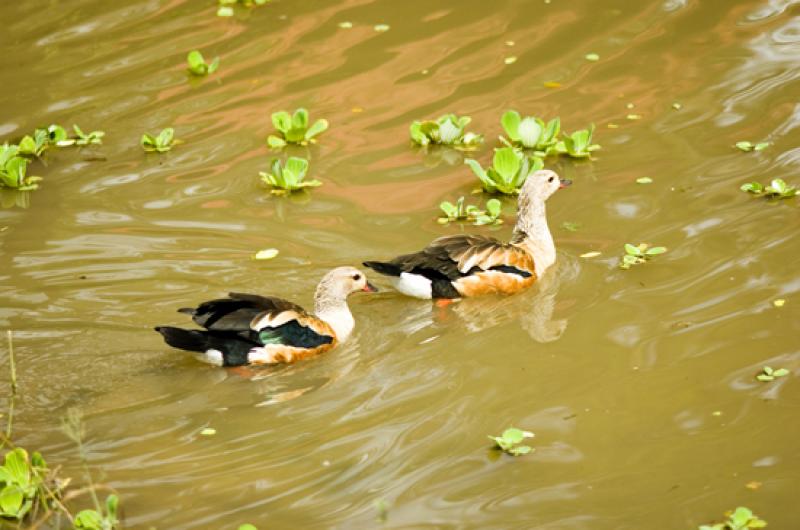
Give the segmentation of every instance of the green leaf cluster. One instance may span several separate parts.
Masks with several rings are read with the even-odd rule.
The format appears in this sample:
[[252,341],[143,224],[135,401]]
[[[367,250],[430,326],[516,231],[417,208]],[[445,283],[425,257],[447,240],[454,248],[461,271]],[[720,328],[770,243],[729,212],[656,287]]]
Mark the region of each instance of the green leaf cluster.
[[413,142],[421,146],[427,146],[433,144],[437,144],[449,146],[463,150],[470,150],[476,148],[483,140],[483,136],[472,132],[465,132],[465,128],[472,121],[469,116],[458,117],[454,114],[446,114],[435,120],[415,121],[410,125],[410,135]]
[[495,442],[495,448],[499,449],[513,456],[520,456],[532,452],[534,449],[526,445],[519,445],[527,438],[534,438],[534,433],[511,427],[505,430],[500,437],[492,436],[488,436],[489,439]]
[[156,136],[145,133],[141,136],[140,144],[146,152],[158,152],[160,153],[170,151],[174,145],[175,145],[181,142],[174,137],[174,129],[169,127],[164,129]]
[[748,141],[740,141],[735,144],[735,146],[742,151],[746,152],[755,151],[760,151],[765,149],[771,144],[768,142],[763,142],[755,144]]
[[23,191],[36,189],[41,178],[33,176],[27,176],[27,165],[32,160],[28,157],[40,158],[46,150],[53,146],[64,147],[74,145],[82,146],[92,144],[101,144],[105,133],[101,131],[94,131],[86,135],[77,125],[72,125],[77,137],[70,138],[64,128],[56,124],[52,124],[46,128],[36,128],[33,134],[24,136],[17,145],[5,143],[0,147],[0,187],[7,187]]
[[33,176],[26,176],[29,159],[19,155],[19,146],[6,143],[0,146],[0,185],[11,188],[23,191],[38,189],[38,182],[42,178]]
[[620,268],[625,269],[629,269],[631,266],[644,263],[654,256],[665,253],[668,249],[665,247],[650,247],[645,243],[641,243],[637,246],[627,243],[624,246],[625,253],[622,258]]
[[529,116],[523,117],[515,110],[507,110],[501,118],[501,124],[509,139],[501,136],[500,139],[505,145],[522,149],[530,149],[534,151],[534,156],[543,157],[559,154],[564,154],[576,158],[588,158],[593,151],[600,149],[599,145],[591,143],[595,125],[569,134],[561,132],[561,118],[557,117],[547,122],[537,117]]
[[268,185],[272,187],[271,193],[276,194],[285,194],[300,190],[309,187],[317,187],[323,183],[316,179],[308,181],[304,180],[308,171],[309,163],[307,159],[296,157],[289,157],[286,161],[285,165],[282,165],[279,159],[273,159],[271,165],[271,170],[269,173],[263,172],[259,172],[261,179]]
[[73,130],[76,136],[71,138],[68,138],[65,131],[61,128],[57,126],[50,126],[59,128],[60,130],[50,134],[56,134],[58,139],[54,142],[60,147],[78,145],[76,146],[98,145],[102,144],[102,139],[105,135],[105,131],[92,131],[88,133],[84,133],[77,124],[73,124]]
[[316,143],[316,136],[328,129],[329,125],[328,121],[324,119],[319,119],[309,127],[309,116],[308,111],[304,108],[299,108],[291,115],[285,111],[280,111],[272,114],[271,118],[274,126],[281,135],[270,135],[267,140],[269,147],[274,148],[281,148],[290,143],[292,144],[307,145],[310,143]]
[[205,59],[199,50],[192,50],[187,56],[188,69],[191,74],[198,76],[204,76],[215,72],[219,66],[220,58],[216,57],[210,64],[206,64]]
[[118,527],[119,521],[117,516],[119,500],[116,495],[112,494],[106,498],[105,509],[100,511],[89,509],[83,510],[76,515],[74,519],[74,530],[112,530]]
[[789,370],[782,368],[774,369],[769,366],[764,366],[761,373],[756,375],[756,379],[763,382],[769,382],[774,380],[777,378],[784,377],[790,374]]
[[270,0],[218,0],[218,5],[217,16],[224,17],[231,17],[234,13],[234,6],[238,4],[248,8],[250,7],[259,6],[267,4]]
[[741,191],[748,192],[757,195],[762,195],[768,198],[779,198],[781,199],[790,198],[798,194],[798,189],[794,186],[787,185],[785,181],[781,179],[773,179],[769,185],[765,186],[755,181],[743,184],[740,188]]
[[701,525],[698,530],[748,530],[764,528],[767,526],[767,522],[759,518],[749,509],[745,507],[738,507],[731,513],[726,513],[728,520],[724,522],[710,525]]
[[495,149],[492,166],[485,169],[475,159],[465,159],[465,164],[469,165],[481,182],[484,191],[491,193],[513,194],[517,193],[529,175],[543,168],[543,160],[538,157],[531,157],[511,147]]
[[468,221],[475,225],[501,224],[503,221],[499,218],[502,206],[501,202],[497,199],[489,199],[486,204],[485,210],[480,210],[477,206],[471,205],[464,206],[464,197],[462,196],[457,200],[455,204],[448,201],[444,201],[440,204],[440,208],[445,215],[437,220],[441,224],[446,224],[450,222],[461,221]]
[[44,483],[49,472],[46,463],[40,454],[35,451],[30,459],[27,452],[21,448],[16,448],[6,453],[4,463],[0,468],[0,517],[22,520],[25,516],[37,502],[44,502],[45,496]]

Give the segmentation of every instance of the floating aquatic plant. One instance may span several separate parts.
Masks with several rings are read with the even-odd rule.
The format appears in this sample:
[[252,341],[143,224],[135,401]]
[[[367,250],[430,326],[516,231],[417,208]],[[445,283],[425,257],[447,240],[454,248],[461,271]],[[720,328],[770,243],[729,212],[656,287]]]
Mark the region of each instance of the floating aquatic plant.
[[296,157],[289,157],[284,165],[277,159],[273,159],[270,172],[259,172],[262,181],[272,187],[271,193],[276,194],[285,194],[300,190],[309,187],[317,187],[323,183],[316,179],[308,181],[304,180],[308,171],[309,163],[307,159]]
[[83,510],[76,515],[74,521],[74,530],[112,530],[118,527],[119,521],[117,516],[119,500],[116,495],[112,494],[106,498],[104,507],[98,510],[88,509]]
[[474,159],[466,159],[465,162],[478,177],[484,190],[489,193],[516,194],[529,175],[543,168],[543,161],[537,157],[530,157],[511,147],[495,149],[492,166],[485,169]]
[[268,145],[272,148],[281,148],[289,143],[303,145],[316,142],[316,136],[328,129],[329,124],[327,120],[323,119],[319,119],[309,127],[309,116],[308,111],[304,108],[299,108],[291,115],[285,111],[280,111],[272,114],[271,118],[274,126],[280,133],[280,136],[276,135],[270,135],[267,140]]
[[259,6],[267,4],[270,0],[218,0],[218,5],[217,16],[224,17],[230,17],[234,15],[234,6],[238,4],[245,7],[250,7]]
[[769,185],[765,186],[755,181],[743,184],[740,188],[741,191],[748,192],[760,196],[762,195],[768,198],[777,198],[781,199],[790,198],[798,194],[798,189],[794,186],[787,185],[783,179],[773,179]]
[[175,145],[181,142],[174,137],[174,128],[165,128],[156,136],[144,133],[140,141],[141,145],[146,152],[158,152],[160,153],[170,151],[174,145]]
[[220,58],[216,57],[210,64],[206,64],[205,59],[199,50],[192,50],[187,56],[188,69],[191,74],[198,76],[204,76],[215,72],[219,66]]
[[748,141],[740,141],[735,144],[735,147],[745,152],[756,151],[760,151],[766,149],[771,144],[768,142],[762,142],[754,144]]
[[510,140],[501,136],[500,141],[509,146],[535,150],[537,156],[546,156],[554,152],[560,131],[560,118],[555,118],[546,123],[539,118],[530,116],[522,117],[516,110],[507,110],[501,118],[501,124]]
[[589,128],[577,131],[569,135],[563,134],[562,140],[558,141],[555,146],[555,151],[560,154],[566,154],[574,158],[585,158],[590,157],[592,152],[601,148],[600,145],[592,143],[592,138],[595,127],[593,123]]
[[463,221],[467,221],[471,222],[475,225],[500,224],[503,222],[499,217],[501,212],[502,203],[496,199],[489,199],[486,204],[485,210],[480,210],[476,205],[464,205],[465,198],[462,196],[457,200],[455,204],[448,201],[444,201],[440,204],[440,208],[445,215],[437,220],[441,224],[446,224],[450,222]]
[[19,149],[17,145],[10,145],[6,143],[0,146],[0,185],[22,191],[38,189],[38,182],[42,178],[33,176],[26,176],[27,170],[28,159],[18,155]]
[[84,133],[77,124],[73,124],[73,130],[76,136],[72,138],[67,138],[65,131],[59,127],[60,131],[56,131],[60,137],[62,130],[64,138],[56,142],[56,145],[61,146],[70,146],[75,145],[79,146],[96,145],[102,144],[102,139],[105,135],[105,131],[92,131],[88,133]]
[[768,366],[764,366],[762,370],[756,377],[759,381],[765,382],[769,382],[774,380],[777,378],[784,377],[790,374],[790,371],[784,368],[773,369],[772,367]]
[[735,511],[724,514],[729,518],[725,522],[708,525],[701,525],[698,530],[748,530],[764,528],[767,526],[767,522],[761,519],[757,516],[749,509],[745,507],[737,507]]
[[577,158],[585,158],[590,156],[593,151],[600,149],[599,145],[591,143],[595,125],[569,134],[561,133],[561,119],[557,117],[547,122],[537,117],[531,116],[522,117],[516,110],[507,110],[501,118],[501,124],[508,137],[500,137],[501,142],[510,147],[533,150],[535,156],[544,157],[557,154],[563,154]]
[[534,438],[534,433],[511,427],[505,430],[501,436],[488,436],[489,439],[495,442],[495,447],[513,456],[520,456],[531,452],[535,449],[527,445],[519,445],[527,438]]
[[465,128],[472,121],[469,116],[458,117],[454,114],[446,114],[435,120],[413,121],[410,127],[410,134],[412,141],[419,145],[424,146],[435,144],[446,145],[457,149],[468,150],[476,148],[483,140],[483,136],[472,132],[465,132]]
[[18,447],[7,452],[4,458],[4,465],[0,467],[0,517],[21,520],[35,507],[43,507],[47,505],[50,496],[48,491],[51,487],[58,488],[53,484],[48,485],[48,479],[52,476],[41,454],[34,452],[30,457],[25,449]]
[[659,246],[655,247],[650,247],[645,243],[641,243],[637,246],[627,243],[624,246],[625,253],[622,258],[620,268],[625,269],[629,269],[631,266],[644,263],[654,256],[665,253],[668,248]]

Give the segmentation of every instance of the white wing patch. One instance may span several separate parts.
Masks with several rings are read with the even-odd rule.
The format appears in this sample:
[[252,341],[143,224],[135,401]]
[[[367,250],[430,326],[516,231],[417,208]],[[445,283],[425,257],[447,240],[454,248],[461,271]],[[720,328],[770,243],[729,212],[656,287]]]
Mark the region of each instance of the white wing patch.
[[201,356],[201,360],[206,362],[217,366],[221,366],[224,364],[223,355],[221,351],[214,349],[209,349]]
[[255,331],[260,331],[265,328],[268,327],[274,328],[286,323],[297,318],[297,314],[292,311],[284,311],[276,315],[270,315],[270,313],[262,313],[253,318],[250,324],[251,329]]
[[402,272],[399,277],[392,277],[391,279],[396,289],[400,292],[408,296],[425,299],[432,299],[432,285],[431,281],[423,276],[406,272]]

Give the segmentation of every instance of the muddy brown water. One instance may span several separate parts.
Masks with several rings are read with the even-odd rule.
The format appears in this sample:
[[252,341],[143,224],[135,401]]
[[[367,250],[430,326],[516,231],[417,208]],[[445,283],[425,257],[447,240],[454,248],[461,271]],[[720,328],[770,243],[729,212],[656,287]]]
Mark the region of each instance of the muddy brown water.
[[[800,528],[796,505],[800,476],[800,400],[798,199],[769,203],[738,191],[744,181],[779,177],[800,185],[800,4],[790,1],[410,1],[276,2],[221,20],[212,0],[58,1],[2,2],[0,141],[53,122],[107,131],[102,147],[52,150],[30,172],[45,177],[39,190],[25,194],[2,191],[0,266],[3,328],[13,329],[20,383],[14,438],[81,481],[76,449],[59,430],[60,419],[71,406],[85,411],[87,452],[96,479],[119,490],[128,528],[233,529],[248,521],[262,528],[403,528],[692,529],[741,504],[750,507],[777,529]],[[351,342],[322,358],[245,377],[205,365],[164,345],[152,325],[186,323],[174,309],[234,290],[277,294],[310,306],[315,281],[329,268],[417,249],[436,236],[467,230],[507,237],[514,220],[514,202],[504,199],[505,225],[496,229],[437,225],[438,202],[470,194],[477,182],[457,152],[420,153],[407,142],[409,121],[452,112],[470,115],[488,142],[472,156],[487,163],[507,107],[548,118],[558,115],[568,131],[596,123],[595,140],[603,146],[593,161],[547,160],[575,185],[550,199],[548,211],[559,263],[537,289],[511,298],[470,300],[444,310],[388,292],[351,298],[358,326]],[[318,145],[290,151],[311,158],[311,176],[325,182],[306,197],[274,198],[260,186],[257,173],[269,164],[270,112],[304,106],[332,123]],[[486,437],[512,425],[534,431],[536,453],[516,459],[493,454]],[[624,242],[666,245],[669,253],[626,272],[616,267]],[[138,145],[140,134],[173,125],[184,144],[161,156],[144,154]],[[187,79],[184,55],[193,48],[222,59],[219,71],[207,79]],[[763,365],[788,368],[793,374],[767,385],[753,379]],[[739,140],[772,142],[764,152],[742,153],[731,146]],[[281,254],[269,262],[252,261],[253,252],[272,246]],[[388,507],[385,523],[375,520],[381,500]],[[212,438],[198,435],[205,426],[218,430]]]

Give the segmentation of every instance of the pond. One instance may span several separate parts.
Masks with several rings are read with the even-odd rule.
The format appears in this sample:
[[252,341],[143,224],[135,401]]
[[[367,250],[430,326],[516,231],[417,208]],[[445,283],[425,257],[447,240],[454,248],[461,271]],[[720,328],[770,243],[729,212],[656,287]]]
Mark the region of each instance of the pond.
[[[118,490],[127,528],[234,529],[246,522],[262,528],[515,528],[588,529],[695,528],[738,506],[748,506],[775,528],[797,528],[796,497],[800,481],[800,399],[798,198],[769,201],[738,190],[747,181],[800,183],[800,3],[791,0],[421,1],[275,1],[218,18],[214,0],[51,1],[2,2],[3,36],[0,141],[15,141],[38,126],[56,123],[106,132],[102,145],[51,150],[28,171],[44,178],[35,192],[1,191],[2,328],[13,330],[19,385],[13,438],[83,484],[77,448],[61,431],[61,418],[75,406],[84,413],[86,451],[95,479]],[[189,354],[167,347],[152,326],[188,324],[176,309],[236,291],[282,296],[310,308],[315,284],[328,269],[417,250],[438,236],[469,231],[508,239],[517,212],[514,198],[502,197],[504,225],[437,224],[441,201],[485,202],[464,156],[489,164],[506,109],[547,118],[559,116],[565,131],[596,125],[594,140],[603,147],[589,161],[549,156],[545,165],[574,183],[548,201],[549,222],[558,250],[558,262],[537,287],[513,297],[468,299],[445,308],[401,296],[373,272],[380,294],[351,296],[356,331],[345,345],[311,361],[244,374],[202,364]],[[473,117],[469,128],[486,136],[475,152],[412,148],[408,124],[450,112]],[[301,107],[331,123],[317,144],[275,152],[267,148],[271,113]],[[324,185],[289,197],[272,196],[258,178],[274,157],[288,154],[310,159],[309,175]],[[511,426],[533,431],[533,453],[519,457],[497,454],[488,438]],[[624,243],[666,246],[669,250],[646,263],[619,269]],[[145,154],[138,139],[171,126],[183,143],[164,154]],[[190,78],[185,55],[195,48],[221,63],[212,76]],[[787,368],[791,375],[763,383],[754,377],[766,366]],[[734,147],[737,141],[770,142],[764,150],[744,152]],[[255,251],[278,248],[272,260],[253,260]],[[5,412],[10,392],[4,383],[0,405]]]

